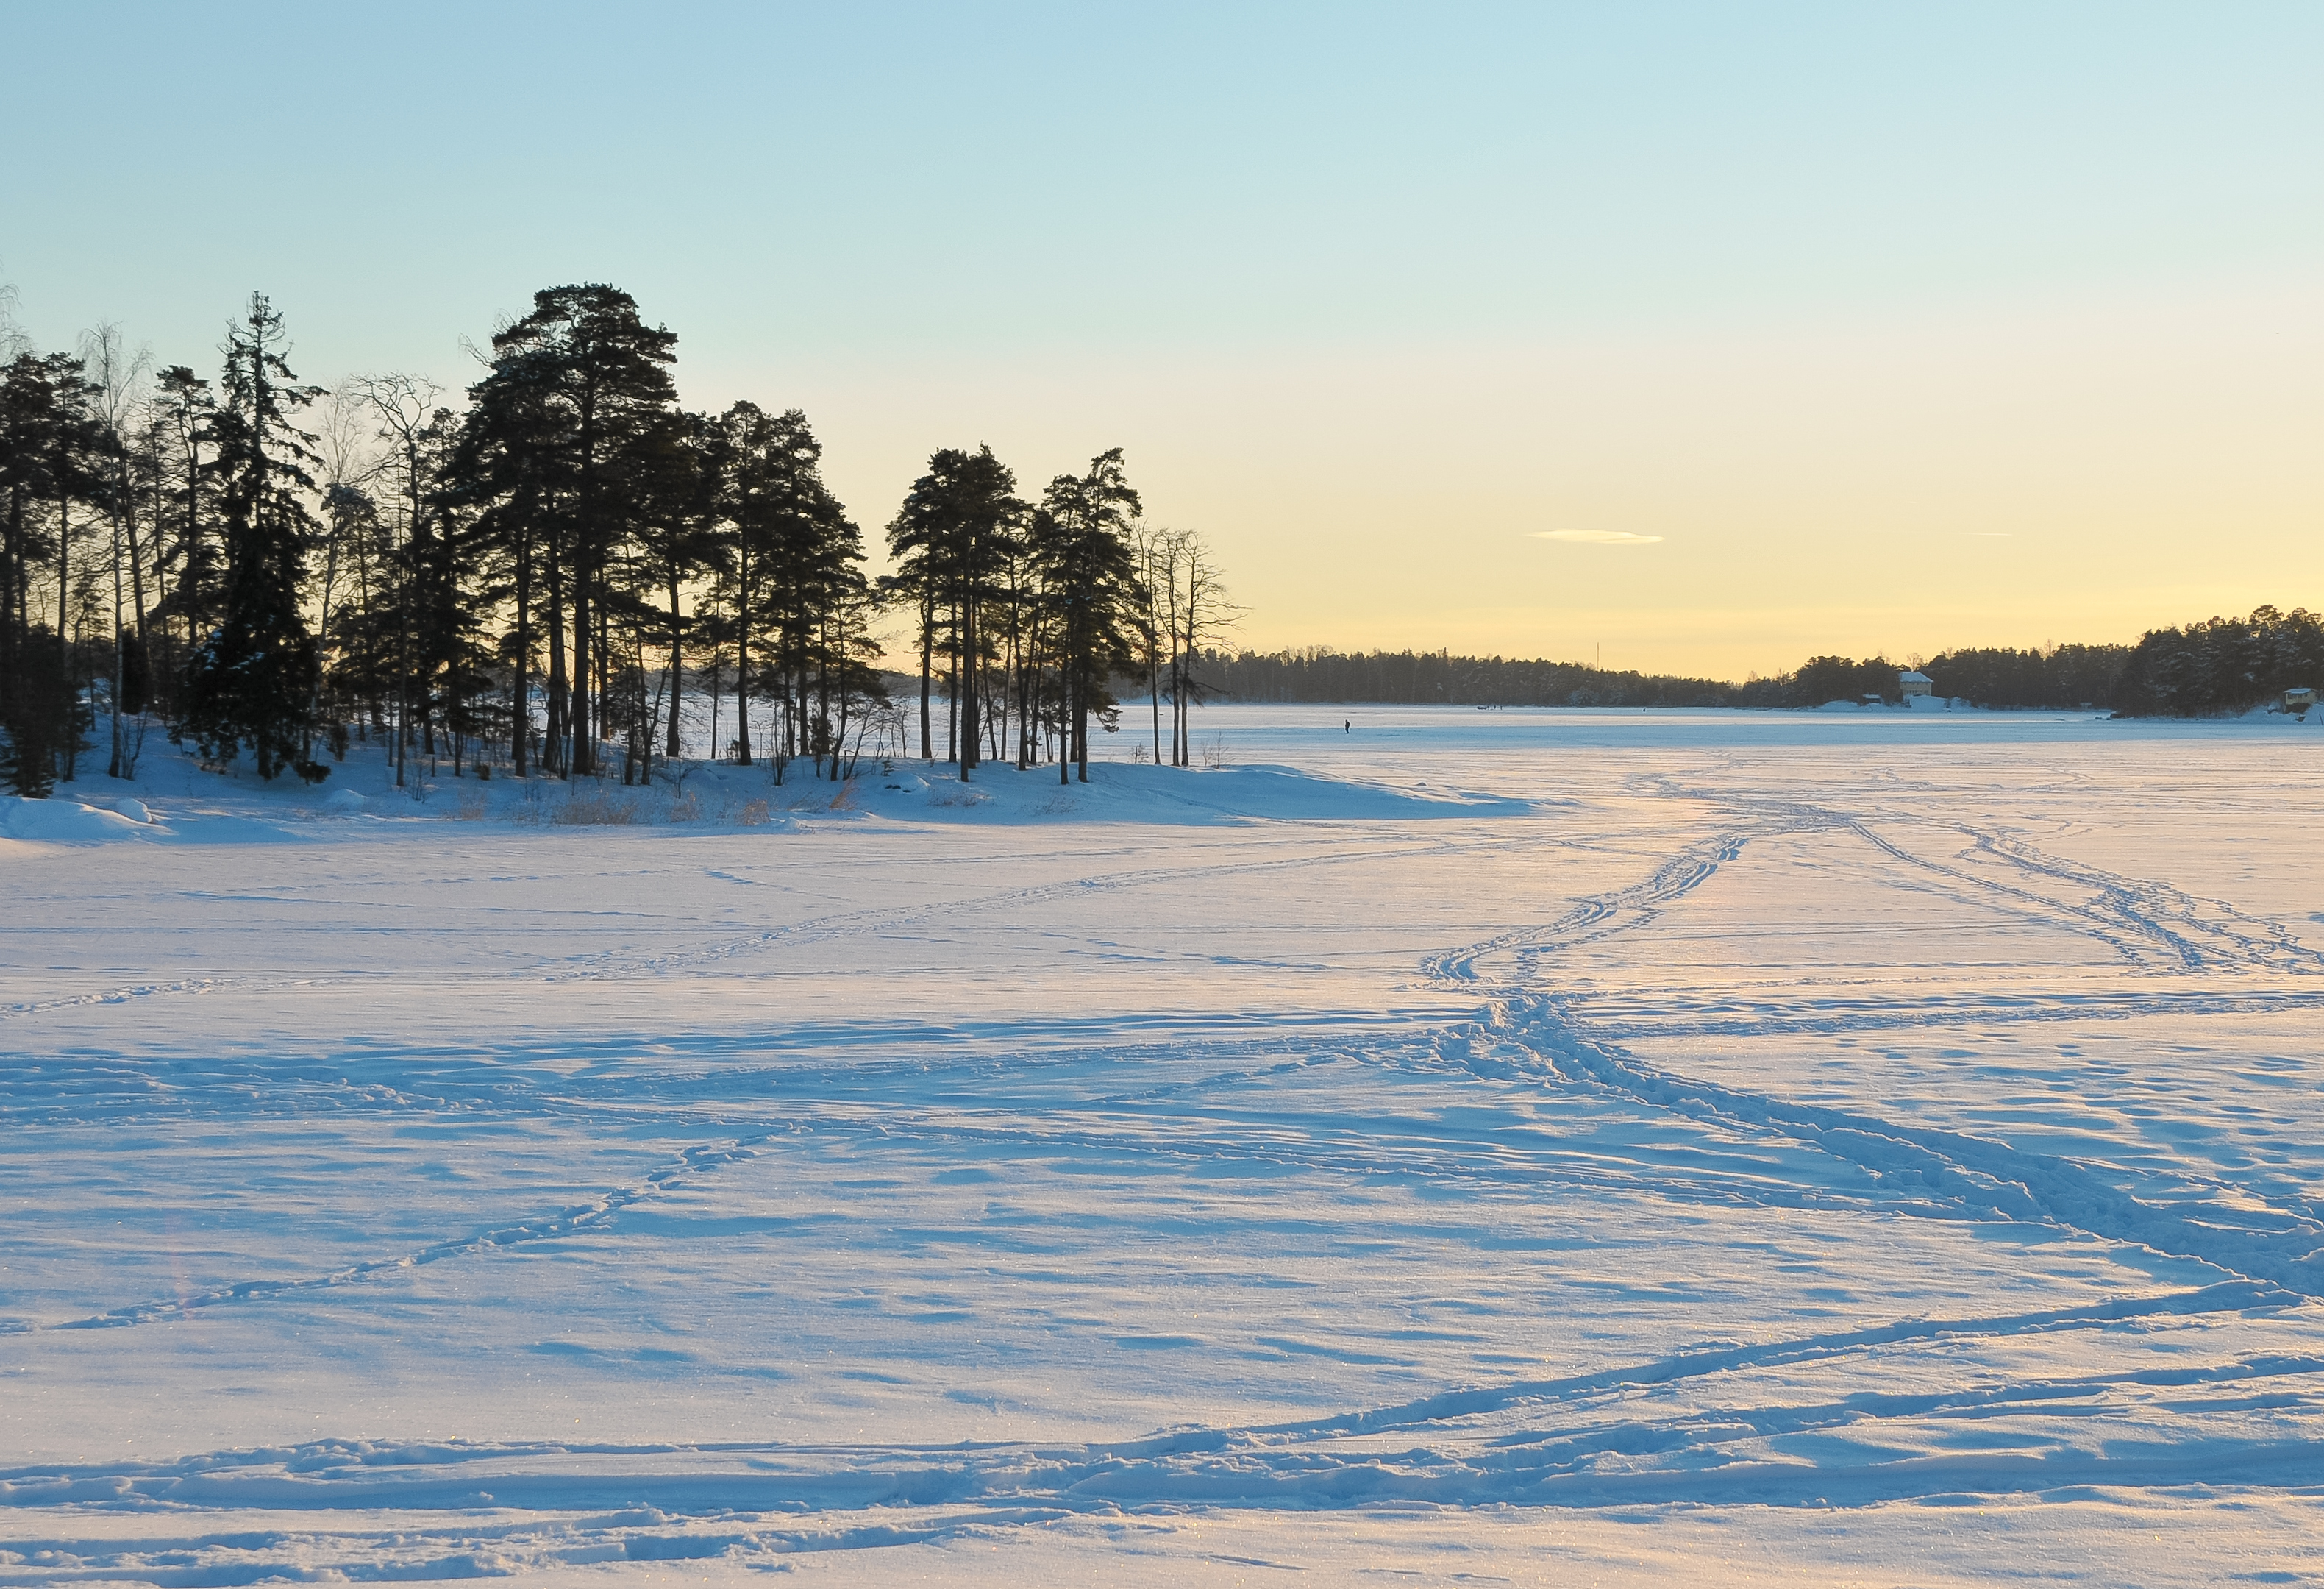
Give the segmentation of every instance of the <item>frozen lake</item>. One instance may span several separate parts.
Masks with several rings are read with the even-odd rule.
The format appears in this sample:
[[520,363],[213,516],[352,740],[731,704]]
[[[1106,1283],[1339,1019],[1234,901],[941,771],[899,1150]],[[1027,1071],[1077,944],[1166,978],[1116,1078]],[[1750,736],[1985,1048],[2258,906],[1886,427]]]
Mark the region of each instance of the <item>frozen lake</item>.
[[[11,803],[0,821],[0,1583],[245,1584],[276,1576],[733,1576],[773,1567],[855,1582],[1272,1582],[1271,1566],[1434,1580],[2292,1582],[2324,1569],[2324,726],[2100,722],[2093,715],[1629,713],[1223,707],[1197,715],[1198,771],[1106,762],[1087,788],[991,768],[971,790],[910,762],[850,795],[720,768],[606,826],[558,823],[563,793],[443,781],[424,804],[391,795],[360,749],[320,792],[218,778],[156,746],[136,790],[154,821]],[[111,803],[103,764],[61,794]]]

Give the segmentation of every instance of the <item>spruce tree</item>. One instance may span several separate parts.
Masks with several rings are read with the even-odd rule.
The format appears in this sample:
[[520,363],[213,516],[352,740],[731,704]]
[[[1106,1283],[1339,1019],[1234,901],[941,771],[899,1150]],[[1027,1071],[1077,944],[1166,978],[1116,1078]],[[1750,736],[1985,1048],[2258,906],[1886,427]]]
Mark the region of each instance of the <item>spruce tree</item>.
[[210,552],[214,516],[210,488],[215,475],[214,461],[204,453],[212,445],[216,402],[209,383],[184,365],[170,365],[156,376],[155,413],[159,445],[155,516],[168,525],[158,578],[175,578],[156,612],[165,624],[173,618],[183,624],[183,655],[189,657],[212,625],[218,593],[218,573]]
[[315,438],[293,425],[290,416],[321,394],[318,388],[299,386],[282,352],[284,322],[263,296],[254,292],[245,319],[229,328],[219,407],[211,424],[224,547],[225,577],[219,621],[196,646],[188,679],[183,725],[211,760],[225,760],[246,744],[263,779],[294,765],[312,779],[323,773],[306,760],[306,733],[318,654],[300,605],[307,551],[319,531],[303,499],[314,490]]

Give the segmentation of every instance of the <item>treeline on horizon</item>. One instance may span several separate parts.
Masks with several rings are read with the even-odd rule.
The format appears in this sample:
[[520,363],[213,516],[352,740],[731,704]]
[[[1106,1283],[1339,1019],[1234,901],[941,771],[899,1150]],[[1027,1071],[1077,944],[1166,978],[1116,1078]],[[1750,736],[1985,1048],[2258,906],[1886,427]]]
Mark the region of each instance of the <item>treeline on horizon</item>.
[[[821,447],[804,413],[738,402],[716,414],[683,410],[671,375],[678,339],[616,287],[547,288],[480,353],[482,373],[462,395],[406,373],[354,376],[326,391],[292,373],[284,318],[259,293],[227,330],[217,378],[128,352],[115,328],[99,327],[73,355],[37,352],[0,312],[0,783],[33,797],[76,778],[101,719],[108,775],[132,779],[148,726],[225,767],[246,752],[261,775],[323,780],[354,738],[384,740],[399,788],[413,757],[464,773],[650,779],[656,757],[678,757],[681,692],[706,688],[715,753],[840,780],[863,753],[944,757],[966,778],[984,760],[1087,769],[1090,725],[1113,725],[1120,679],[1172,706],[1168,757],[1191,762],[1185,712],[1202,695],[1187,665],[1231,611],[1201,534],[1148,524],[1117,448],[1027,494],[989,448],[936,449],[885,528],[892,573],[869,577],[863,533],[821,477]],[[917,715],[889,687],[881,621],[899,626],[916,667]],[[752,702],[773,738],[752,743]]]
[[[1565,707],[1804,708],[1839,700],[1901,700],[1900,675],[1910,665],[1882,658],[1813,657],[1789,673],[1737,682],[1550,661],[1410,651],[1342,652],[1323,647],[1267,652],[1205,652],[1196,670],[1203,683],[1236,700],[1287,703]],[[1975,648],[1950,651],[1919,664],[1935,696],[1996,709],[2102,709],[2131,716],[2204,716],[2243,712],[2294,688],[2324,687],[2324,618],[2305,610],[2261,606],[2249,614],[2149,631],[2135,644],[2065,644],[2029,649]]]

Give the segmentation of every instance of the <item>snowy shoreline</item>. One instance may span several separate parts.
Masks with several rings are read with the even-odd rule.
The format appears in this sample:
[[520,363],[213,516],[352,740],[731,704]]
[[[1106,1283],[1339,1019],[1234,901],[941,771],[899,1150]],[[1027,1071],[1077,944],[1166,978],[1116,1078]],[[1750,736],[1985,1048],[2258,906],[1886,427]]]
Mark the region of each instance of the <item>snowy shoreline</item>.
[[756,827],[794,832],[802,821],[1109,821],[1169,824],[1529,814],[1534,805],[1523,791],[1461,785],[1405,774],[1404,761],[1434,746],[1488,758],[1510,752],[1726,744],[1803,747],[1943,744],[1967,748],[2092,741],[2277,740],[2301,745],[2324,740],[2324,712],[2303,718],[2258,712],[2222,719],[2114,718],[2103,713],[1861,710],[1838,714],[1707,708],[1284,707],[1231,704],[1206,708],[1198,741],[1217,765],[1174,769],[1124,759],[1139,743],[1132,722],[1104,742],[1109,759],[1093,762],[1090,782],[1058,782],[1056,768],[983,764],[964,782],[948,763],[895,758],[862,762],[851,778],[834,783],[796,760],[778,785],[769,763],[657,762],[652,783],[626,787],[614,776],[579,780],[454,777],[448,758],[413,758],[401,790],[379,744],[358,743],[319,787],[285,776],[266,783],[244,766],[212,771],[187,751],[153,742],[133,781],[87,771],[42,802],[0,796],[0,840],[76,844],[122,840],[253,843],[409,830],[415,820],[485,821],[546,827]]

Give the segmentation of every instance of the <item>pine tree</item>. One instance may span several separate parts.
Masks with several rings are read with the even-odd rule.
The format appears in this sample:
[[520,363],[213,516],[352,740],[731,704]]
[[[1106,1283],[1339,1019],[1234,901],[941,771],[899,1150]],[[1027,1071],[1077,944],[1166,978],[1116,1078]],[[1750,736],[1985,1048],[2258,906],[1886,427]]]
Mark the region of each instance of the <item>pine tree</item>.
[[[665,602],[651,625],[666,651],[666,669],[656,688],[656,708],[664,731],[663,754],[673,761],[681,754],[680,720],[685,642],[692,624],[681,609],[682,590],[707,568],[716,550],[717,467],[724,450],[713,444],[717,422],[704,414],[671,412],[641,433],[637,465],[632,471],[640,524],[633,594],[641,607]],[[633,758],[650,765],[650,745],[642,745]]]
[[738,657],[736,762],[746,765],[752,758],[748,704],[754,694],[778,701],[777,740],[770,761],[779,781],[788,758],[804,750],[808,736],[801,687],[816,654],[811,642],[829,595],[817,593],[861,557],[861,536],[819,475],[820,448],[804,414],[795,410],[771,416],[749,402],[737,402],[718,420],[713,445],[720,481],[715,498],[719,531],[711,550]]
[[[537,291],[531,313],[494,337],[495,365],[486,384],[502,376],[505,358],[509,378],[530,389],[537,418],[549,421],[532,430],[528,439],[548,448],[550,525],[566,531],[551,548],[552,713],[572,749],[565,766],[576,776],[596,771],[594,741],[600,725],[593,709],[592,648],[598,641],[596,604],[606,596],[618,550],[637,530],[638,496],[626,475],[639,460],[638,439],[667,413],[674,398],[675,334],[642,324],[633,298],[611,285],[589,284]],[[572,670],[562,703],[557,687],[563,598],[569,598]]]
[[508,601],[512,624],[498,649],[508,673],[511,760],[517,777],[529,771],[533,670],[544,649],[549,658],[542,771],[558,771],[567,678],[564,669],[562,569],[570,541],[569,474],[561,442],[558,345],[544,328],[511,328],[495,339],[492,373],[469,391],[470,405],[438,485],[449,503],[475,513],[475,535],[495,587]]
[[1138,494],[1127,485],[1120,448],[1094,457],[1085,476],[1055,477],[1034,517],[1030,544],[1058,619],[1057,655],[1063,679],[1069,749],[1060,755],[1060,782],[1065,781],[1066,762],[1077,762],[1081,781],[1087,781],[1089,720],[1095,714],[1111,725],[1115,705],[1109,684],[1114,672],[1134,665],[1134,648],[1129,630],[1145,598],[1130,538],[1130,524],[1141,510]]
[[1014,493],[1015,476],[986,446],[973,454],[947,448],[931,455],[927,472],[915,483],[889,532],[891,551],[901,567],[925,587],[927,618],[923,626],[932,636],[940,630],[948,638],[954,725],[947,758],[956,760],[964,781],[978,763],[982,723],[979,679],[990,643],[981,620],[987,604],[1006,601],[1006,574],[1027,506]]
[[[0,371],[0,778],[24,796],[43,796],[59,778],[70,781],[88,716],[76,684],[71,647],[70,607],[77,587],[72,566],[73,547],[90,527],[113,475],[105,462],[104,439],[79,359],[25,352]],[[32,587],[53,577],[56,602],[51,614],[34,609]]]
[[776,778],[781,782],[790,756],[807,755],[821,772],[825,756],[832,756],[835,708],[843,716],[855,683],[848,666],[853,643],[844,613],[854,610],[870,588],[860,569],[863,555],[861,533],[819,475],[820,448],[802,412],[790,410],[779,421],[787,439],[780,509],[774,516],[769,563],[768,664],[761,672],[780,703]]

